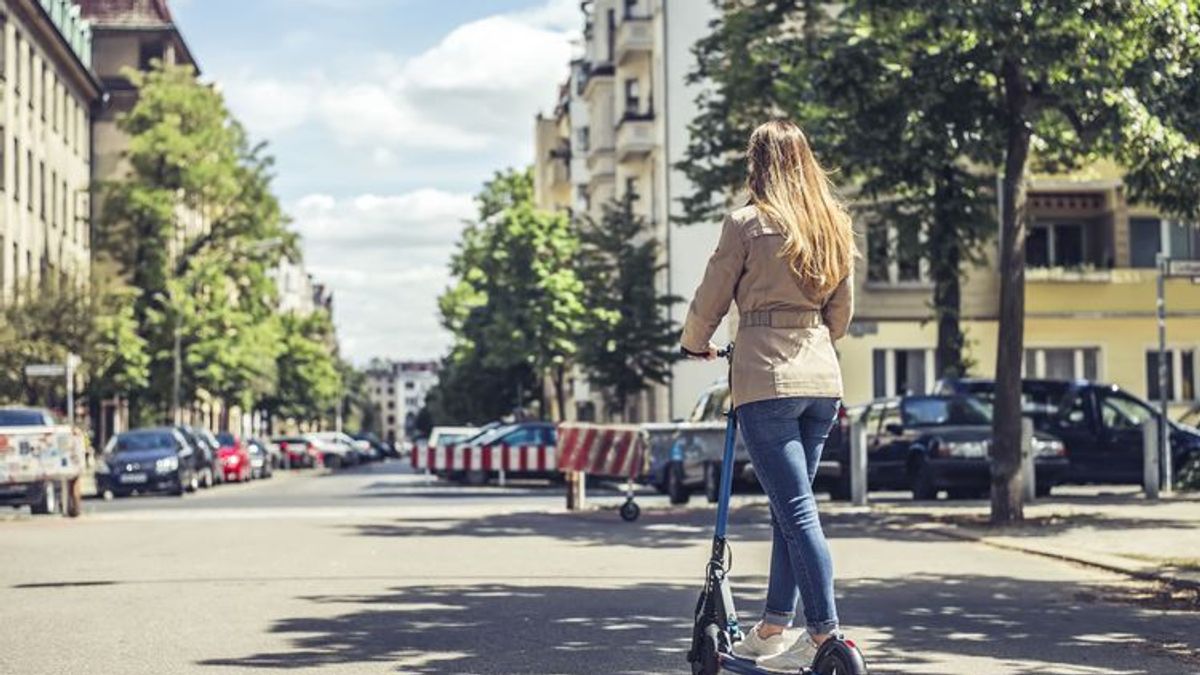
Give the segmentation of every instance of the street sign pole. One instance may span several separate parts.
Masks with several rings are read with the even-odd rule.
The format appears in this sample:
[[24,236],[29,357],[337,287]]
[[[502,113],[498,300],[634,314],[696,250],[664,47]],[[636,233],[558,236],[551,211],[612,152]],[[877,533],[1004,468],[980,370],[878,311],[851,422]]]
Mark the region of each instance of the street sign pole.
[[67,410],[68,424],[73,431],[75,427],[74,374],[79,362],[79,357],[72,353],[68,353],[65,366],[67,402]]
[[[1157,256],[1158,267],[1157,292],[1157,320],[1159,349],[1158,356],[1158,382],[1160,398],[1160,416],[1158,428],[1158,445],[1157,450],[1159,457],[1160,475],[1165,477],[1165,489],[1170,490],[1170,466],[1169,456],[1166,450],[1169,442],[1168,405],[1170,394],[1168,390],[1168,368],[1166,354],[1166,321],[1165,298],[1165,279],[1170,270],[1170,261],[1161,251]],[[1165,467],[1165,473],[1161,472]]]

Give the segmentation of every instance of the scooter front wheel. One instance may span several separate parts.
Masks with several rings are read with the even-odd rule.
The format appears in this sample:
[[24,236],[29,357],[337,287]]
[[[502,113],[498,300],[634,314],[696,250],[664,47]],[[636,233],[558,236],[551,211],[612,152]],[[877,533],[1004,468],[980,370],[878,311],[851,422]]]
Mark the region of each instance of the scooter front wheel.
[[623,520],[627,522],[632,522],[637,520],[640,514],[640,507],[631,499],[629,499],[620,506],[620,515]]
[[699,649],[698,658],[692,662],[692,675],[718,675],[720,668],[719,656],[721,641],[721,631],[715,623],[710,623],[704,627],[703,639]]
[[832,638],[823,643],[813,662],[812,671],[814,675],[868,675],[867,667],[863,656],[853,642],[837,638]]

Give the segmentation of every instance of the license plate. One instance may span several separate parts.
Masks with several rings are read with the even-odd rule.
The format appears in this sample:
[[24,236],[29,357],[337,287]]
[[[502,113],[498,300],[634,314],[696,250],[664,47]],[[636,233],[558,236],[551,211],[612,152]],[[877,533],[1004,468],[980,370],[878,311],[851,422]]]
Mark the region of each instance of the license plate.
[[143,473],[128,473],[121,475],[120,480],[122,483],[135,484],[142,484],[146,483],[148,479],[147,474]]

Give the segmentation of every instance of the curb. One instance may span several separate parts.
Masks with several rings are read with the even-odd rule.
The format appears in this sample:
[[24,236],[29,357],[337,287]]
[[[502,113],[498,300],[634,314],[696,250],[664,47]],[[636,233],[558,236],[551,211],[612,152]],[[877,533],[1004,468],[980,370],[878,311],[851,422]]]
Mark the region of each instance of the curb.
[[1041,546],[1016,543],[973,532],[956,526],[944,526],[932,525],[922,529],[946,538],[977,543],[995,548],[1069,562],[1120,574],[1141,580],[1160,582],[1176,588],[1200,591],[1200,578],[1188,578],[1171,572],[1137,567],[1125,562],[1121,557],[1085,553],[1074,551],[1069,552],[1053,546]]

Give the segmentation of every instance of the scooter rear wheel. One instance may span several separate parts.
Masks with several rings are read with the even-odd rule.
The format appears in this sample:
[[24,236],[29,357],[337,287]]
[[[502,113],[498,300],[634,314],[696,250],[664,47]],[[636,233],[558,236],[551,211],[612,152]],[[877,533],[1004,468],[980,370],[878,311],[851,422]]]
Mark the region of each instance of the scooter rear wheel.
[[821,646],[813,663],[812,669],[813,675],[869,675],[864,657],[854,644],[837,638],[831,638]]

